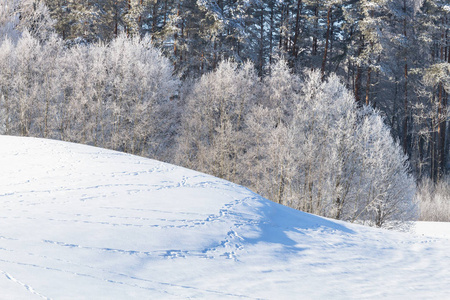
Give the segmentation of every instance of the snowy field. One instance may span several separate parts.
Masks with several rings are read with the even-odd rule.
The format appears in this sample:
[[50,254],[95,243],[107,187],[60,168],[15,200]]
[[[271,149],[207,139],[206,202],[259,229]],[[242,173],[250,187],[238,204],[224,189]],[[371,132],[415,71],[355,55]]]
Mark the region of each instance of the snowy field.
[[450,223],[446,222],[416,222],[414,226],[411,228],[411,232],[416,234],[419,235],[431,237],[442,238],[450,239]]
[[178,167],[143,158],[92,147],[39,139],[0,136],[0,299],[184,299],[193,298],[216,299],[373,299],[378,298],[415,299],[444,299],[450,296],[450,232],[447,224],[418,223],[411,233],[390,232],[326,219],[281,206],[262,198],[246,189],[216,178]]

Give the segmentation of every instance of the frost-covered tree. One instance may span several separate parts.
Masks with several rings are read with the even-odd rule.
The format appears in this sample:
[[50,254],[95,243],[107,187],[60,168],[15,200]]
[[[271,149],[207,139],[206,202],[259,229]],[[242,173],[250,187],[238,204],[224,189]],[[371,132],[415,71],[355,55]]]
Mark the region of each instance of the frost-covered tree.
[[175,125],[179,117],[179,109],[175,97],[178,86],[178,79],[172,75],[172,65],[157,49],[152,46],[149,37],[143,38],[137,37],[131,38],[121,35],[109,44],[100,43],[91,45],[78,44],[68,48],[60,38],[52,35],[43,43],[25,30],[16,43],[7,38],[0,42],[0,77],[2,81],[0,93],[1,129],[3,133],[19,135],[48,137],[90,144],[168,160],[175,140]]
[[188,167],[196,169],[224,178],[234,181],[238,181],[236,176],[240,176],[242,164],[240,159],[247,145],[242,134],[248,112],[257,100],[256,96],[259,86],[257,77],[251,64],[245,64],[241,66],[231,61],[223,61],[216,70],[202,76],[195,85],[191,93],[186,100],[186,110],[183,117],[179,141],[178,157],[176,161]]
[[355,141],[354,136],[356,117],[356,106],[353,96],[345,87],[336,75],[329,77],[326,81],[322,81],[322,76],[318,71],[310,72],[308,71],[301,90],[301,99],[296,107],[292,128],[297,159],[297,173],[293,185],[297,192],[298,198],[293,201],[292,205],[305,211],[337,218],[344,218],[343,211],[354,179],[357,166],[354,154]]
[[258,192],[278,203],[286,204],[290,198],[289,186],[292,179],[292,167],[294,163],[292,153],[292,133],[289,129],[293,119],[293,112],[299,100],[300,78],[290,71],[286,61],[282,59],[272,65],[270,75],[264,78],[262,86],[262,94],[257,106],[253,107],[249,115],[246,131],[246,139],[249,143],[246,153],[246,159],[249,165],[247,177],[253,178],[252,187]]
[[16,60],[15,46],[11,39],[6,39],[1,41],[0,48],[0,83],[1,81],[0,90],[1,95],[0,102],[0,133],[5,134],[11,134],[12,123],[14,123],[14,119],[12,105],[15,95],[14,97],[15,92],[14,85],[16,73],[16,67],[17,63]]
[[68,50],[64,63],[66,70],[64,77],[66,88],[65,102],[70,106],[68,120],[72,120],[63,126],[68,137],[88,143],[105,145],[110,148],[143,155],[158,156],[164,154],[165,149],[173,138],[171,124],[176,120],[170,116],[177,113],[173,101],[169,100],[176,94],[178,80],[173,76],[170,62],[162,56],[160,52],[152,46],[149,37],[142,38],[138,37],[128,38],[122,34],[108,45],[100,43],[91,46],[78,45]]
[[22,32],[27,31],[33,36],[43,40],[49,37],[53,29],[54,21],[50,18],[50,13],[43,0],[0,0],[0,39],[6,38],[6,36],[16,41]]
[[414,216],[415,210],[412,199],[413,199],[415,190],[415,181],[410,173],[408,159],[399,143],[394,141],[388,129],[379,113],[369,107],[365,107],[360,113],[361,119],[357,133],[359,145],[359,153],[361,157],[361,169],[360,178],[363,188],[364,193],[359,196],[358,207],[358,213],[354,218],[358,218],[372,223],[379,227],[383,226],[387,221],[398,220],[406,220]]
[[308,72],[302,89],[303,93],[297,108],[292,129],[294,131],[298,173],[292,184],[297,191],[298,199],[291,204],[303,210],[335,218],[349,220],[367,220],[378,226],[382,226],[389,220],[406,220],[413,208],[414,181],[410,173],[407,158],[399,144],[395,142],[379,113],[367,107],[358,109],[352,95],[336,75],[332,75],[325,81],[321,81],[321,75],[317,72]]
[[16,11],[17,4],[8,0],[0,0],[0,36],[2,39],[8,36],[13,37],[17,35],[16,28],[19,22],[19,17]]
[[47,38],[46,43],[40,43],[40,47],[35,49],[39,51],[36,55],[35,61],[30,63],[36,65],[36,69],[33,76],[36,76],[36,85],[35,104],[33,108],[33,135],[40,136],[47,138],[59,138],[57,123],[58,117],[57,109],[61,102],[63,94],[62,77],[64,70],[59,67],[64,50],[63,41],[54,34]]
[[151,46],[150,36],[145,38],[136,37],[129,39],[124,34],[114,40],[109,47],[110,55],[108,59],[111,63],[109,71],[114,75],[108,79],[111,84],[111,102],[120,110],[120,114],[115,114],[116,125],[121,127],[121,132],[128,132],[131,136],[129,141],[124,145],[125,149],[133,153],[140,153],[145,154],[144,145],[151,148],[152,153],[162,154],[165,149],[160,143],[168,143],[166,135],[171,136],[170,125],[174,120],[170,115],[171,111],[175,113],[171,99],[175,94],[178,83],[172,74],[172,68],[169,60],[162,56],[160,52]]
[[363,221],[380,227],[390,220],[405,220],[413,208],[412,199],[414,191],[414,180],[410,174],[407,159],[400,147],[390,135],[389,130],[378,113],[368,107],[358,108],[353,95],[336,75],[331,75],[324,82],[320,71],[306,71],[303,81],[290,73],[285,62],[279,62],[272,67],[272,75],[264,80],[264,96],[260,104],[252,109],[246,122],[246,133],[248,144],[245,156],[249,166],[246,178],[250,178],[249,186],[265,196],[275,201],[301,210],[334,218],[352,221]]
[[247,143],[247,148],[244,157],[243,165],[246,167],[245,179],[241,181],[258,193],[278,203],[287,205],[291,195],[290,190],[290,182],[292,178],[292,169],[294,158],[292,155],[292,137],[288,128],[288,124],[279,121],[278,115],[273,109],[263,105],[257,105],[251,111],[246,121],[246,128],[245,135]]
[[38,98],[37,98],[39,87],[39,66],[36,60],[40,59],[41,47],[40,43],[29,34],[25,33],[23,37],[17,42],[15,60],[16,61],[14,79],[12,87],[14,91],[10,98],[10,103],[12,110],[16,112],[14,126],[12,130],[22,135],[30,135],[31,131],[33,116],[36,112],[34,109],[37,104]]

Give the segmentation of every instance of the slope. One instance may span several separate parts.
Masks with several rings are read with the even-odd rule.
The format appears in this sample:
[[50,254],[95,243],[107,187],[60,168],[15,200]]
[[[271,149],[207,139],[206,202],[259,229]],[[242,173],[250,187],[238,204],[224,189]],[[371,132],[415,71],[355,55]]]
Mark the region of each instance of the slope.
[[258,298],[267,299],[320,298],[351,299],[389,297],[416,298],[442,298],[450,293],[450,266],[449,240],[421,237],[369,228],[326,219],[304,213],[273,203],[240,186],[200,173],[152,160],[93,147],[41,139],[0,136],[0,299],[117,299]]

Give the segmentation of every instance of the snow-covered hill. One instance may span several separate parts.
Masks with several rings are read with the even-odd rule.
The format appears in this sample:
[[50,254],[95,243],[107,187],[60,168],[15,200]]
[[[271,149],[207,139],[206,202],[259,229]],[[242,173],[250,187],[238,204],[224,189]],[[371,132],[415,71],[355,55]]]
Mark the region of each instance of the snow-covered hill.
[[275,204],[242,187],[201,173],[143,158],[92,147],[40,139],[0,136],[0,299],[154,299],[221,298],[314,299],[408,298],[444,298],[450,295],[450,240],[379,230],[321,218]]

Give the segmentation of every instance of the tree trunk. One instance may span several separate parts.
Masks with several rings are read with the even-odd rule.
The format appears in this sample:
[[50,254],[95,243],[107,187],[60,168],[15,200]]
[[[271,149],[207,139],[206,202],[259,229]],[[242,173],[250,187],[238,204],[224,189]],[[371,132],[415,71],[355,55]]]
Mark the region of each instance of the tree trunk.
[[407,59],[405,56],[404,75],[404,81],[405,79],[404,86],[404,109],[403,130],[403,147],[404,153],[408,153],[408,101],[408,90],[407,92],[408,84],[408,68]]
[[440,84],[439,97],[439,124],[438,128],[439,142],[439,177],[440,177],[444,174],[445,170],[446,154],[445,150],[446,128],[446,116],[445,118],[446,110],[446,99],[445,92],[443,89],[442,84]]
[[369,105],[370,101],[370,94],[371,76],[371,69],[370,64],[367,71],[366,89],[365,102],[366,105]]
[[313,35],[312,48],[312,56],[316,56],[317,55],[318,45],[318,41],[317,36],[319,17],[318,19],[319,12],[319,8],[318,4],[317,4],[314,9],[314,18],[315,16],[314,25],[314,29],[315,31]]
[[152,24],[151,33],[152,35],[151,38],[153,42],[155,40],[155,36],[156,32],[158,15],[157,8],[157,1],[153,4],[152,15]]
[[167,22],[167,13],[168,1],[170,0],[165,0],[164,3],[163,21],[163,26],[164,28]]
[[272,57],[273,41],[274,23],[274,5],[273,1],[269,1],[270,11],[270,21],[269,40],[269,54],[268,52],[269,58],[269,75],[271,71],[272,70],[270,70],[272,62]]
[[258,70],[258,74],[261,78],[263,74],[264,62],[264,8],[262,5],[261,7],[259,19],[260,25],[259,47],[258,60],[258,67],[257,65]]
[[[173,65],[174,63],[174,69],[176,70],[178,66],[177,65],[178,47],[178,37],[179,25],[177,22],[176,29],[176,30],[174,34],[174,42],[173,46],[174,60]],[[177,20],[181,19],[179,18],[180,14],[181,6],[180,2],[178,0],[177,11]]]
[[324,80],[325,76],[325,68],[327,59],[327,55],[328,51],[330,34],[331,22],[331,14],[332,6],[330,5],[327,12],[327,26],[325,40],[326,38],[325,45],[324,53],[323,57],[321,71],[321,75],[322,81]]
[[[360,94],[361,88],[361,83],[362,69],[360,63],[357,63],[356,69],[357,67],[354,83],[354,87],[355,99],[358,104],[360,104],[361,98]],[[358,58],[361,54],[363,49],[364,43],[362,35],[360,38],[360,43],[357,54]]]
[[[404,65],[404,109],[403,132],[403,147],[404,153],[408,153],[408,66],[407,55],[405,52]],[[405,41],[407,41],[407,16],[406,18],[407,7],[406,0],[403,0],[403,11],[405,15],[403,22],[403,30]]]
[[285,16],[286,6],[283,1],[282,6],[282,7],[280,19],[280,23],[279,40],[279,49],[282,49],[283,43],[283,35],[285,34],[283,30],[283,28],[285,21]]
[[[138,18],[138,25],[141,30],[142,27],[142,14],[140,14]],[[140,8],[142,9],[143,5],[143,0],[140,0],[139,3]]]
[[[370,55],[368,61],[368,66],[366,82],[366,87],[365,104],[368,105],[369,105],[370,101],[370,96],[371,78],[372,69],[371,64],[371,60]],[[370,44],[370,48],[372,54],[373,52],[373,43],[371,40]]]
[[115,7],[114,24],[114,36],[117,37],[118,35],[118,24],[119,22],[118,17],[119,19],[118,10],[118,4],[116,0],[115,3]]
[[285,181],[283,173],[283,165],[282,167],[280,177],[279,185],[277,193],[277,203],[282,204],[283,204],[283,200],[285,185]]
[[292,56],[296,59],[298,56],[298,40],[300,33],[300,18],[302,7],[302,0],[298,0],[297,3],[297,12],[295,25],[295,29],[293,41],[292,52]]

